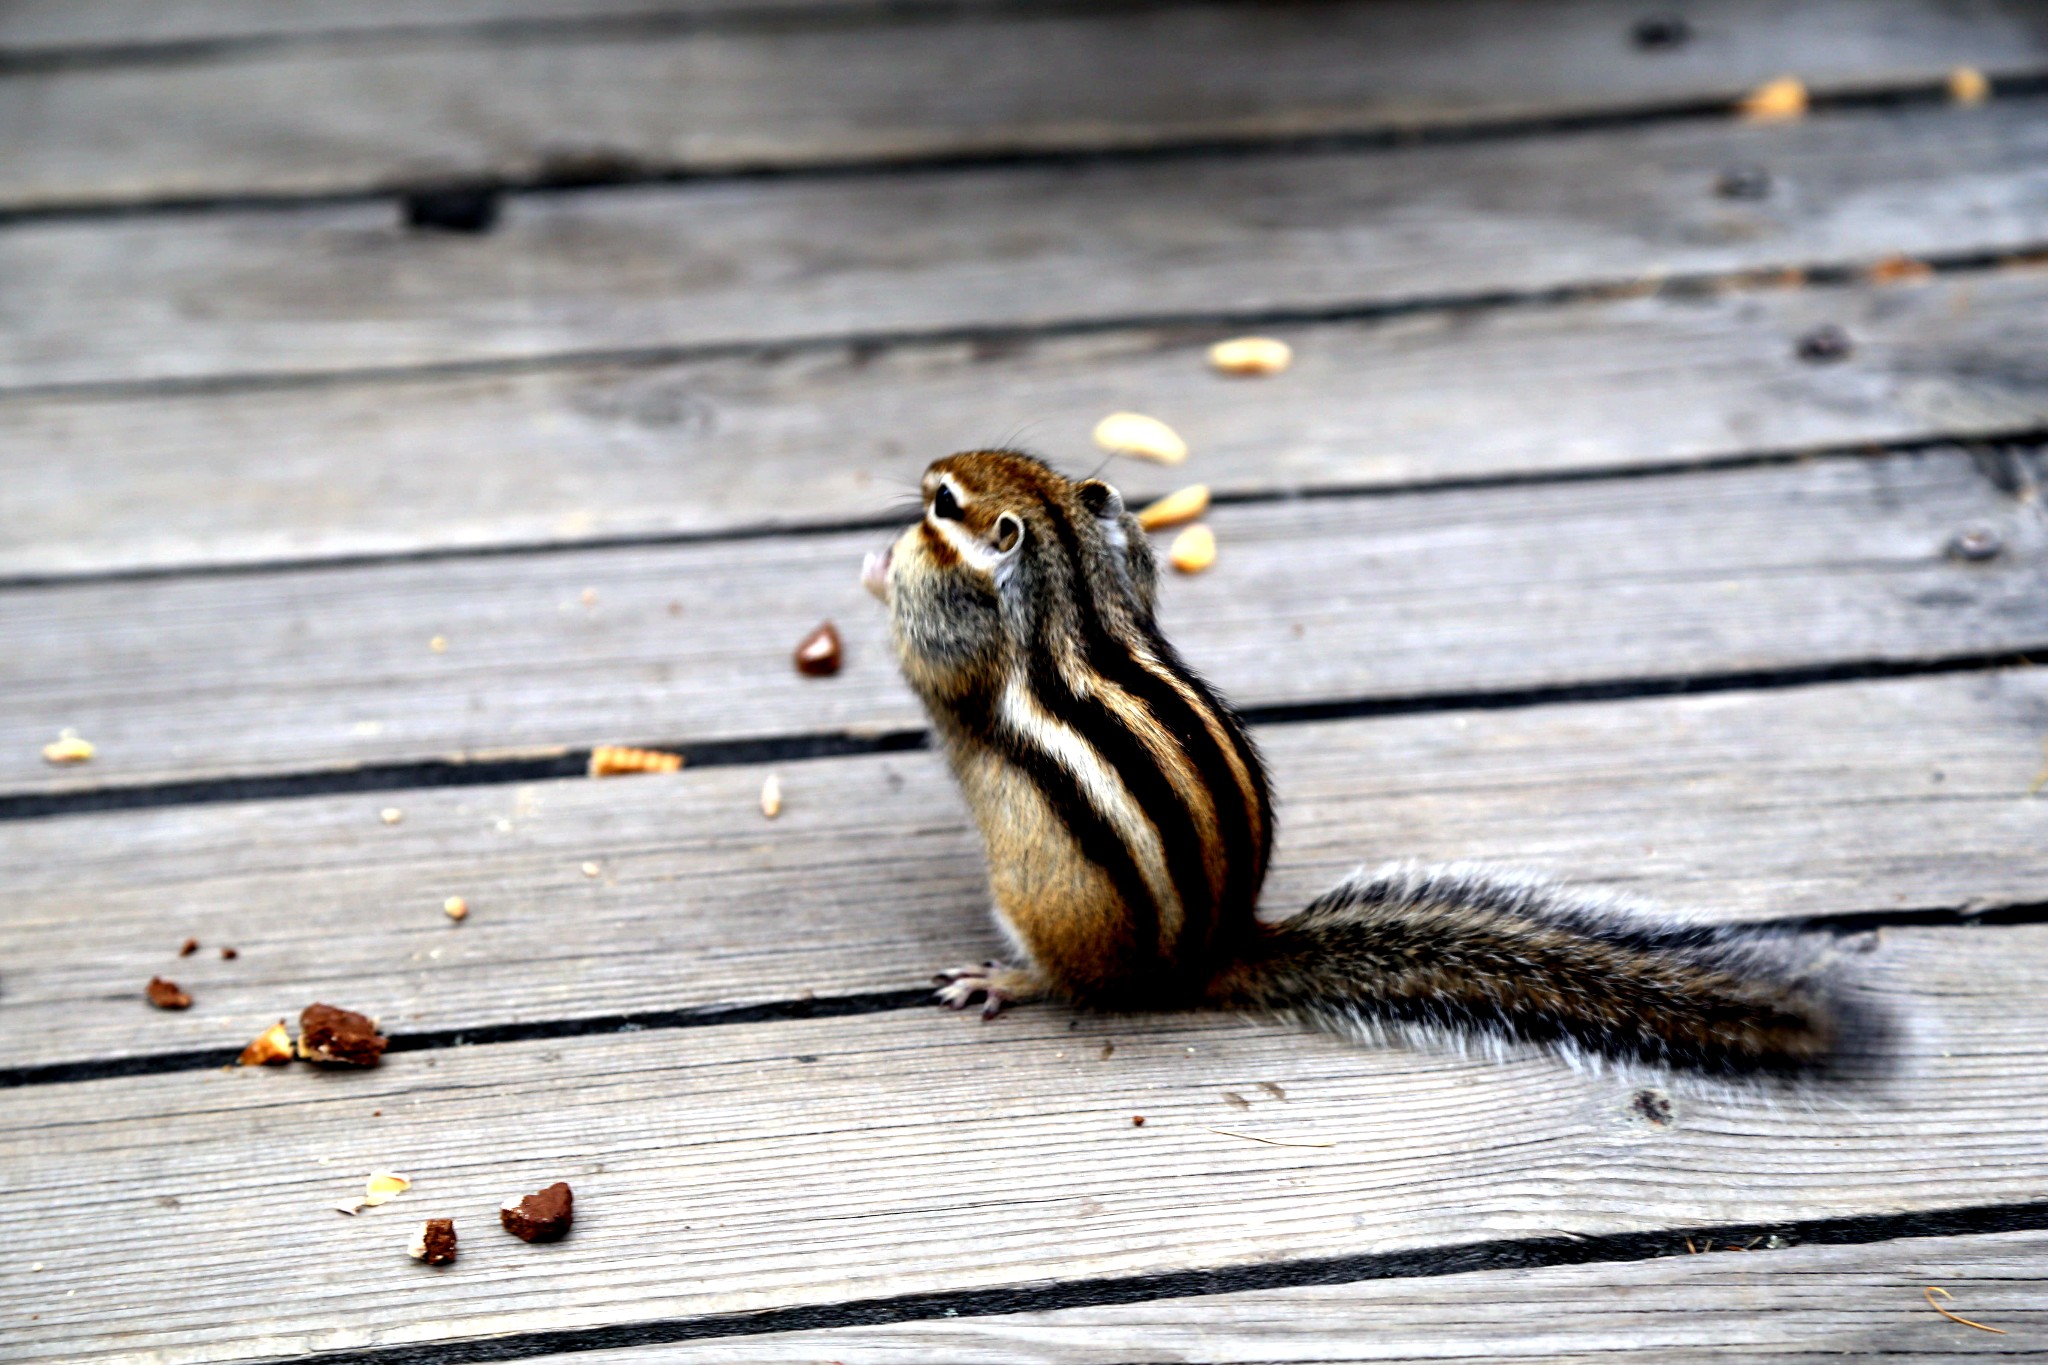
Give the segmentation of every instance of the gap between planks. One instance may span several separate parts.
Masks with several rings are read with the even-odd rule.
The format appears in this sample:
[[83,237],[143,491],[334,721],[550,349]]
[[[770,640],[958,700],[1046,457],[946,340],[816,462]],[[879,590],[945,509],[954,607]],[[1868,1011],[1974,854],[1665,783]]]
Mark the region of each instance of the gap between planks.
[[[1891,1059],[1809,1100],[1665,1082],[1675,1119],[1661,1128],[1635,1117],[1640,1079],[1578,1076],[1545,1059],[1492,1063],[1342,1043],[1220,1017],[1082,1018],[1037,1008],[991,1026],[934,1013],[701,1030],[687,1044],[648,1034],[408,1055],[362,1076],[203,1073],[16,1091],[0,1124],[0,1148],[15,1175],[0,1220],[10,1244],[50,1269],[0,1285],[0,1298],[77,1289],[29,1340],[39,1359],[118,1359],[139,1330],[162,1362],[332,1352],[336,1359],[407,1361],[408,1354],[340,1354],[528,1334],[520,1350],[633,1341],[790,1325],[803,1308],[911,1301],[917,1317],[1032,1305],[1030,1286],[1072,1284],[1070,1303],[1149,1296],[1208,1272],[1317,1254],[1382,1267],[1391,1253],[1454,1255],[1476,1242],[1496,1255],[1531,1237],[1550,1261],[1571,1260],[1576,1237],[1653,1234],[1637,1254],[1679,1250],[1673,1227],[1721,1236],[1879,1215],[1867,1235],[2042,1226],[2038,1171],[2044,1013],[2032,984],[2048,946],[2048,927],[1978,935],[1899,930],[1848,950],[1837,966],[1903,1024]],[[506,1192],[566,1177],[579,1188],[579,1230],[544,1256],[486,1231],[454,1274],[427,1277],[401,1254],[411,1218],[494,1209]],[[398,1215],[338,1219],[327,1207],[373,1167],[402,1169],[418,1182]],[[94,1265],[144,1266],[158,1292],[144,1305]],[[1212,1134],[1218,1123],[1289,1141],[1335,1141],[1332,1148],[1280,1149]],[[953,1254],[961,1218],[974,1221],[976,1257]],[[373,1323],[340,1309],[368,1299],[380,1305]],[[173,1233],[197,1221],[210,1230],[198,1243]],[[1901,1153],[1948,1155],[1900,1170]]]
[[[771,824],[757,810],[763,767],[686,770],[674,777],[408,793],[396,826],[378,819],[387,797],[336,797],[74,817],[0,826],[0,925],[10,946],[9,992],[0,1001],[0,1064],[25,1067],[238,1047],[274,1019],[320,998],[375,1014],[394,1034],[453,1035],[604,1016],[703,1011],[760,1002],[885,996],[921,987],[936,968],[1000,951],[983,913],[986,880],[973,830],[936,754],[833,759],[782,772],[786,808]],[[2048,732],[2048,669],[1755,693],[1299,725],[1261,731],[1280,801],[1278,857],[1263,903],[1276,915],[1306,903],[1358,862],[1483,860],[1747,923],[1856,915],[1839,930],[1893,933],[1907,920],[2035,919],[2048,873],[2048,799],[2028,795]],[[198,1002],[178,1015],[146,1010],[138,992],[154,973],[172,974]],[[464,895],[473,913],[457,928],[439,910],[447,895]],[[194,960],[173,955],[188,934],[206,947]]]
[[[845,1365],[1127,1365],[1139,1361],[1248,1365],[1641,1358],[1702,1364],[1734,1358],[1816,1365],[1862,1354],[1919,1365],[1951,1361],[1981,1341],[1972,1330],[1944,1319],[1926,1305],[1927,1285],[1953,1291],[1953,1308],[2009,1333],[1998,1345],[2000,1357],[2044,1355],[2042,1288],[2048,1277],[2048,1236],[2036,1231],[1854,1240],[1877,1229],[1860,1222],[1811,1229],[1723,1229],[1666,1235],[1648,1260],[1544,1264],[1538,1251],[1571,1254],[1607,1244],[1550,1241],[1518,1247],[1514,1268],[1460,1270],[1419,1284],[1394,1272],[1382,1280],[1330,1278],[1298,1288],[1222,1291],[1228,1273],[1213,1276],[1216,1294],[1061,1309],[1004,1305],[1000,1316],[934,1316],[874,1325],[722,1336],[694,1346],[679,1341],[516,1358],[585,1365],[793,1362]],[[1246,1277],[1285,1275],[1286,1267],[1250,1267]],[[1090,1285],[1059,1286],[1075,1299],[1090,1298]],[[1922,1226],[1909,1214],[1894,1226]],[[504,1344],[480,1348],[511,1356]]]
[[[82,584],[12,593],[0,622],[0,788],[25,798],[165,783],[164,800],[212,790],[167,785],[415,763],[404,780],[462,779],[465,765],[539,758],[549,766],[471,773],[515,778],[559,771],[560,754],[640,736],[698,746],[847,734],[908,744],[924,721],[895,670],[884,614],[856,582],[855,565],[880,536],[856,534],[257,575]],[[1681,480],[1620,480],[1225,507],[1211,514],[1226,552],[1211,572],[1168,584],[1161,613],[1167,635],[1243,709],[1274,716],[1332,701],[1352,711],[1653,690],[1692,676],[1738,683],[1992,665],[2048,643],[2048,521],[1957,452],[1690,473]],[[797,676],[787,651],[823,617],[837,620],[846,666],[829,681]],[[84,772],[50,770],[39,749],[69,725],[101,747]],[[1947,546],[1969,527],[1996,534],[2003,549],[1988,562],[1959,561]]]

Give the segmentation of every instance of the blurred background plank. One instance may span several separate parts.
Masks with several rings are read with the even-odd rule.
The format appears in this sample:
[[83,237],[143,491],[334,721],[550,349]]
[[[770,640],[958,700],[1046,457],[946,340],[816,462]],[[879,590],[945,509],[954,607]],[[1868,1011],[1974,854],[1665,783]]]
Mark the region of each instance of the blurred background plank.
[[[11,388],[309,374],[530,360],[579,353],[659,360],[671,348],[756,347],[824,338],[879,340],[1171,320],[1213,325],[1651,283],[1663,276],[1812,266],[1867,266],[1893,255],[1977,262],[2048,242],[2048,99],[2009,100],[1972,110],[1926,107],[1841,113],[1775,128],[1718,119],[1469,144],[815,179],[748,181],[512,196],[496,231],[481,237],[407,231],[387,203],[17,223],[0,234],[0,386]],[[1761,163],[1780,187],[1763,201],[1727,199],[1714,188],[1725,171]]]
[[[2028,5],[1926,0],[1748,0],[1695,11],[1691,41],[1646,51],[1630,41],[1642,7],[1622,0],[1546,5],[1539,21],[1513,0],[1455,0],[1419,6],[1347,3],[943,6],[906,12],[813,5],[817,21],[757,28],[678,23],[629,0],[609,23],[467,29],[485,8],[444,4],[407,16],[400,32],[378,41],[373,24],[398,18],[383,4],[338,26],[365,29],[358,41],[272,44],[175,60],[23,65],[0,79],[0,123],[11,130],[10,154],[0,165],[0,206],[18,208],[243,195],[350,193],[433,179],[580,180],[754,168],[1147,147],[1170,142],[1386,132],[1556,115],[1727,102],[1771,78],[1796,73],[1823,94],[1938,83],[1957,65],[2018,77],[2048,67],[2048,25]],[[84,7],[64,21],[39,6],[0,28],[0,47],[52,42],[66,24],[87,44],[124,29],[127,7]],[[229,37],[249,21],[243,4],[215,14],[180,5],[141,32]],[[437,42],[419,32],[445,18],[456,24]],[[302,17],[259,23],[280,32],[309,23]],[[503,13],[530,17],[542,7],[515,3]]]

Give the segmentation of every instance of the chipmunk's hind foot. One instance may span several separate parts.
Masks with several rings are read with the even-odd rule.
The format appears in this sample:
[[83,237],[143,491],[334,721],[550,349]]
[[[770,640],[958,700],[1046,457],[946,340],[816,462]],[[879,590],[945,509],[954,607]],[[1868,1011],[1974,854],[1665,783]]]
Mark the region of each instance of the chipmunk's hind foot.
[[993,961],[940,972],[933,978],[936,1000],[955,1010],[965,1009],[977,999],[984,1001],[981,1013],[984,1020],[995,1019],[1008,1005],[1036,1000],[1045,994],[1044,985],[1033,972]]

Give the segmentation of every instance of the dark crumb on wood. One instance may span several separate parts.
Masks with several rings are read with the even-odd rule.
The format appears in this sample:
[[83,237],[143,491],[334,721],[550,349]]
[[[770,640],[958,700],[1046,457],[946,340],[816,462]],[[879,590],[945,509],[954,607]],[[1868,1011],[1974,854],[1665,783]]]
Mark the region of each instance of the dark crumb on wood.
[[794,654],[795,665],[800,672],[808,676],[829,676],[837,673],[841,668],[843,657],[842,642],[834,624],[828,620],[819,626],[799,643]]
[[1801,337],[1797,345],[1797,354],[1800,359],[1812,363],[1832,363],[1847,359],[1853,352],[1853,342],[1842,328],[1833,324],[1826,324],[1814,329]]
[[1724,198],[1753,201],[1768,198],[1772,188],[1772,179],[1768,170],[1760,166],[1747,165],[1730,168],[1722,172],[1715,182],[1715,193]]
[[364,1015],[317,1002],[306,1008],[301,1014],[298,1053],[301,1058],[318,1064],[367,1067],[377,1065],[388,1041],[376,1031],[375,1023]]
[[1284,1101],[1287,1097],[1285,1090],[1279,1084],[1268,1081],[1258,1082],[1260,1089],[1276,1099]]
[[237,959],[239,955],[237,948],[225,946],[220,949],[220,955],[222,959],[231,961]]
[[566,1182],[557,1182],[533,1194],[508,1200],[501,1206],[501,1223],[507,1231],[527,1242],[540,1243],[557,1241],[567,1234],[573,1221],[573,1192]]
[[177,952],[179,957],[188,957],[194,954],[201,945],[196,938],[188,938],[182,944]]
[[1988,527],[1977,526],[1961,529],[1948,542],[1946,552],[1949,558],[1970,562],[1983,562],[1997,557],[2003,549],[2003,541],[1996,531]]
[[415,1237],[409,1251],[410,1256],[432,1266],[443,1266],[453,1263],[457,1256],[457,1239],[452,1219],[428,1219]]
[[146,988],[146,995],[150,1004],[157,1008],[167,1010],[184,1010],[192,1004],[192,998],[172,981],[159,977],[152,977]]
[[470,234],[487,233],[496,223],[499,210],[499,197],[496,191],[486,187],[453,187],[412,192],[403,197],[404,222],[413,229]]
[[1143,1127],[1147,1121],[1143,1115],[1134,1115],[1131,1119],[1131,1123],[1133,1127]]
[[1652,1126],[1662,1128],[1672,1123],[1673,1111],[1669,1097],[1662,1091],[1646,1088],[1635,1091],[1630,1102],[1630,1112]]
[[1222,1093],[1222,1097],[1226,1103],[1235,1108],[1248,1110],[1251,1106],[1250,1102],[1243,1096],[1235,1092],[1226,1091]]
[[1689,24],[1682,16],[1665,14],[1644,17],[1636,22],[1631,33],[1633,43],[1639,49],[1649,51],[1671,50],[1685,45],[1693,35]]
[[1115,1045],[1113,1041],[1105,1041],[1101,1047],[1099,1056],[1102,1060],[1106,1060],[1112,1057],[1115,1051]]

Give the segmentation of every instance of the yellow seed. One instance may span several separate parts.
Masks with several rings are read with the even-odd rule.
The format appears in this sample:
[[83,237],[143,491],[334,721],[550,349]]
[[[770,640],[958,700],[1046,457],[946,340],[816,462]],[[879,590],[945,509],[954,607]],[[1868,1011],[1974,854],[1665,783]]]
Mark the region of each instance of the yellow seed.
[[1970,67],[1957,67],[1950,72],[1947,83],[1948,91],[1952,102],[1963,105],[1974,105],[1984,103],[1991,95],[1990,81],[1979,71]]
[[1179,435],[1158,419],[1132,412],[1117,412],[1104,418],[1094,427],[1093,438],[1098,446],[1106,451],[1149,459],[1168,464],[1179,464],[1188,456],[1188,447]]
[[1196,524],[1182,531],[1175,539],[1169,551],[1169,561],[1179,572],[1191,574],[1204,571],[1212,565],[1216,557],[1216,545],[1213,533],[1206,525]]
[[429,647],[432,652],[439,653],[446,653],[448,643],[445,636],[436,635],[430,638]]
[[1197,484],[1176,491],[1146,506],[1136,513],[1136,518],[1143,529],[1153,531],[1195,520],[1207,510],[1210,500],[1210,489],[1205,485]]
[[1755,122],[1777,122],[1798,120],[1806,114],[1808,107],[1808,92],[1802,81],[1794,77],[1786,76],[1768,82],[1753,91],[1741,101],[1738,107],[1743,117]]
[[1208,360],[1212,367],[1225,374],[1247,376],[1276,374],[1287,369],[1292,359],[1292,348],[1283,341],[1272,338],[1252,336],[1236,338],[1216,343],[1208,349]]
[[54,765],[74,765],[90,761],[96,755],[96,746],[69,730],[63,730],[56,741],[42,747],[41,753],[45,762]]
[[760,807],[765,817],[772,819],[778,816],[782,807],[782,792],[779,777],[771,774],[764,781],[760,795]]
[[469,911],[465,898],[458,896],[452,896],[445,899],[443,905],[444,913],[452,920],[460,922],[468,917]]
[[651,750],[617,746],[598,746],[592,750],[587,767],[588,776],[595,778],[641,773],[673,773],[685,763],[682,755]]
[[280,1020],[245,1047],[238,1059],[238,1065],[246,1066],[288,1063],[293,1055],[292,1039],[284,1021]]

